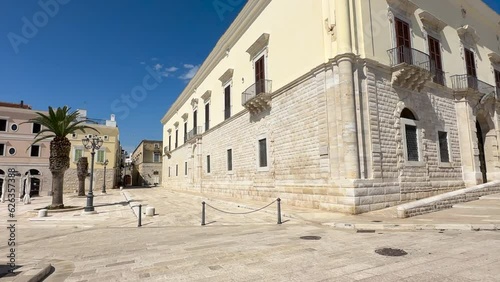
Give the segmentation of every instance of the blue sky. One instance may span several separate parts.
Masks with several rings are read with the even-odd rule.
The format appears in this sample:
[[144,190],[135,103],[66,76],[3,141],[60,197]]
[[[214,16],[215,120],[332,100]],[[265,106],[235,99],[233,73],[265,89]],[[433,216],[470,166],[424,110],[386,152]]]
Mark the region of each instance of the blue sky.
[[[184,1],[144,0],[42,0],[48,3],[58,3],[59,9],[52,5],[47,6],[54,13],[45,17],[39,12],[44,10],[35,0],[0,0],[0,101],[18,102],[22,100],[37,110],[45,110],[50,106],[60,106],[67,105],[73,108],[87,108],[89,118],[107,118],[115,110],[119,126],[122,145],[130,152],[143,139],[162,139],[162,129],[160,120],[224,32],[240,11],[245,1],[217,0],[226,5],[224,11],[215,9],[213,0],[188,0]],[[135,108],[123,102],[122,95],[130,95],[133,90],[143,85],[143,79],[152,71],[161,78],[161,84],[154,80],[147,82],[155,87],[137,101],[132,101]],[[25,28],[23,35],[24,17],[34,24],[37,32]],[[147,71],[146,66],[154,70]]]
[[[49,105],[88,109],[88,117],[105,119],[115,112],[120,129],[122,146],[130,152],[143,139],[162,139],[162,129],[160,120],[165,113],[243,6],[245,0],[186,0],[182,1],[154,0],[41,0],[47,4],[47,13],[40,5],[38,0],[0,0],[0,101],[18,102],[22,100],[37,110],[46,110]],[[152,86],[139,100],[124,102],[124,97],[143,86],[143,79],[151,73],[155,73],[157,80],[147,82]],[[494,8],[500,12],[500,0],[484,0]],[[29,28],[25,21],[29,22],[36,30]]]

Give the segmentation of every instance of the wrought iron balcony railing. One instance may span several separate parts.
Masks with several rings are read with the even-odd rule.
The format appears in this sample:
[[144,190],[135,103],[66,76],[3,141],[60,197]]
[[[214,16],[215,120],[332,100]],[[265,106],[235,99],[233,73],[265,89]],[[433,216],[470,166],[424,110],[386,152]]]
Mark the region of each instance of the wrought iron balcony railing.
[[430,57],[429,55],[415,49],[404,46],[400,46],[389,50],[388,51],[392,67],[402,64],[406,64],[415,66],[425,70],[430,71],[431,70]]
[[249,101],[258,96],[265,93],[271,93],[272,91],[272,81],[270,80],[261,80],[259,81],[258,81],[247,89],[247,90],[242,93],[242,105],[246,105]]
[[203,127],[201,126],[199,126],[192,129],[192,130],[188,132],[187,137],[187,141],[188,141],[202,134],[203,132]]
[[456,75],[451,77],[453,90],[458,91],[464,91],[473,90],[478,92],[484,95],[490,93],[495,92],[495,87],[487,83],[477,79],[476,77],[465,74],[463,75]]

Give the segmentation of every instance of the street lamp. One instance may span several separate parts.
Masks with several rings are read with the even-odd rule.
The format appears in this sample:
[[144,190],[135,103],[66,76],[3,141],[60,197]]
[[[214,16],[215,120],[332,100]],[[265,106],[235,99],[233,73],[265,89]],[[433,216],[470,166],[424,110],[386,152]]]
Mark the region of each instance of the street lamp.
[[95,150],[99,150],[99,148],[103,145],[103,141],[102,138],[95,135],[90,135],[83,139],[82,138],[82,142],[86,150],[91,150],[91,163],[90,184],[89,191],[87,197],[87,205],[84,210],[86,211],[84,212],[94,212],[93,199],[93,180],[94,166],[94,162]]
[[109,163],[107,159],[106,159],[103,164],[104,166],[104,179],[102,191],[102,194],[106,194],[106,167],[108,164]]

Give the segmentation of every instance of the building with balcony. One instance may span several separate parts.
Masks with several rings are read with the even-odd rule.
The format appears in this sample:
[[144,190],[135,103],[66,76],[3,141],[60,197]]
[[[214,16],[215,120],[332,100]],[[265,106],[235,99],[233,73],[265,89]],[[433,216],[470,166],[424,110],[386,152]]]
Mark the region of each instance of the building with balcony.
[[266,201],[279,197],[287,204],[351,213],[362,213],[494,180],[500,180],[500,141],[498,88],[500,84],[500,16],[480,0],[446,0],[438,1],[416,0],[249,0],[241,12],[218,42],[198,71],[162,119],[164,152],[162,185],[168,189],[179,189],[257,199]]
[[[23,176],[30,175],[29,180],[31,183],[31,196],[45,196],[50,195],[52,178],[49,168],[50,144],[50,140],[46,140],[31,146],[37,133],[42,130],[42,126],[38,124],[24,123],[31,119],[36,117],[36,111],[32,110],[31,106],[24,104],[22,100],[20,104],[12,103],[0,102],[0,187],[7,176],[8,170],[12,168],[17,170]],[[21,186],[16,187],[18,194]],[[15,180],[18,184],[20,179]],[[22,183],[23,188],[26,183]],[[2,192],[0,189],[0,197]]]
[[154,186],[161,185],[162,177],[162,149],[163,151],[162,141],[148,140],[142,140],[133,152],[131,157],[133,165],[132,174],[132,185],[139,186]]
[[[119,129],[114,115],[111,115],[109,120],[88,118],[86,110],[79,109],[80,119],[88,121],[86,124],[98,131],[87,129],[84,133],[79,131],[67,137],[72,144],[70,156],[70,168],[65,172],[64,189],[64,193],[74,193],[78,188],[77,166],[78,160],[82,157],[87,157],[89,165],[89,174],[91,165],[91,151],[84,148],[82,141],[87,135],[97,135],[103,139],[103,145],[95,152],[94,159],[94,178],[93,189],[98,192],[102,189],[104,182],[104,171],[106,171],[106,189],[117,188],[121,182],[122,150],[119,139]],[[87,178],[86,189],[89,187],[89,178]],[[106,168],[104,164],[106,160],[108,161]]]

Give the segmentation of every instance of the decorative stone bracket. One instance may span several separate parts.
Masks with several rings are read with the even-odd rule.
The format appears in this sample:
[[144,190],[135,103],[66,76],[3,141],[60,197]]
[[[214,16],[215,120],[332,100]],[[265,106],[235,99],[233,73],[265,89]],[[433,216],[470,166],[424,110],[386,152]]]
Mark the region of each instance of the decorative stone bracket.
[[421,91],[427,82],[431,80],[433,76],[429,71],[413,65],[403,64],[398,66],[393,67],[393,71],[392,82],[393,85],[408,89],[415,91]]

